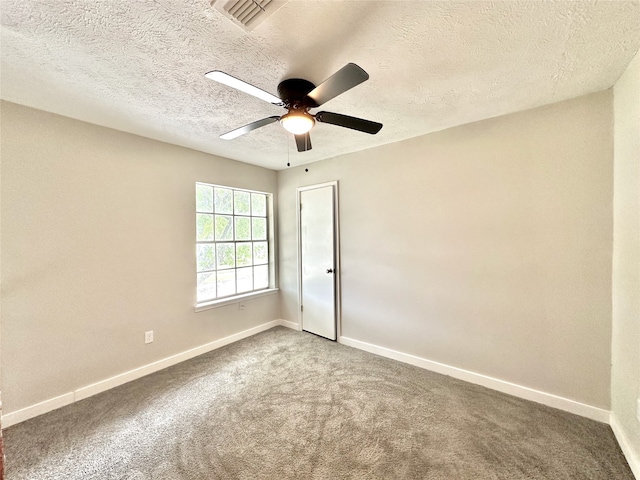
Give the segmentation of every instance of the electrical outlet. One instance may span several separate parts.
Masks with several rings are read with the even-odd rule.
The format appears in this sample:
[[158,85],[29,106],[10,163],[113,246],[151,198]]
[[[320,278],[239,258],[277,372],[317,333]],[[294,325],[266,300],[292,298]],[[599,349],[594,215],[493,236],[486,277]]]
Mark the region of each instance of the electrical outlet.
[[239,310],[243,310],[247,307],[246,306],[244,303],[239,303]]
[[146,332],[145,333],[145,344],[152,343],[154,339],[154,332],[152,331],[148,331]]

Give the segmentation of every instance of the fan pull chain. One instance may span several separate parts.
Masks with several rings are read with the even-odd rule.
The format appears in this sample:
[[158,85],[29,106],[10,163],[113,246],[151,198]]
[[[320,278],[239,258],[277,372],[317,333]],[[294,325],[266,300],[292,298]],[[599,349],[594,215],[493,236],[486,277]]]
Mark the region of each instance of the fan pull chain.
[[290,167],[290,144],[289,139],[287,134],[285,132],[285,140],[287,152],[287,167]]

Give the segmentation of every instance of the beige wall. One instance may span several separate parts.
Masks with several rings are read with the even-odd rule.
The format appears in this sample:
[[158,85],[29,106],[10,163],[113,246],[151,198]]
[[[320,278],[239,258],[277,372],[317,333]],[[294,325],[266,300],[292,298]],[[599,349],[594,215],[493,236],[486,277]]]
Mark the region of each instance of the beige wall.
[[334,180],[339,180],[341,233],[342,336],[457,367],[606,409],[610,406],[612,208],[612,164],[613,158],[612,91],[605,91],[553,105],[472,124],[306,166],[279,172],[280,281],[283,319],[297,321],[297,288],[295,215],[296,187]]
[[636,475],[640,474],[640,428],[640,420],[636,418],[636,402],[640,397],[640,54],[638,54],[614,88],[615,122],[614,199],[613,294],[612,413],[624,435],[635,459]]
[[[306,166],[277,173],[4,102],[2,106],[1,238],[3,306],[2,311],[3,398],[7,413],[168,356],[280,317],[297,321],[295,187],[331,180],[340,180],[343,336],[415,355],[604,408],[610,408],[611,287],[613,169],[612,92],[606,91],[545,107],[477,123]],[[243,312],[232,306],[194,314],[193,185],[196,180],[275,192],[278,183],[281,302],[273,295],[254,300]],[[143,331],[154,329],[157,341],[144,346]]]
[[[1,189],[2,319],[2,383],[5,414],[183,351],[279,318],[278,295],[251,300],[242,312],[236,305],[195,313],[195,181],[201,181],[274,192],[278,181],[275,172],[4,102],[1,115],[2,155]],[[144,331],[155,330],[155,343],[144,345]]]

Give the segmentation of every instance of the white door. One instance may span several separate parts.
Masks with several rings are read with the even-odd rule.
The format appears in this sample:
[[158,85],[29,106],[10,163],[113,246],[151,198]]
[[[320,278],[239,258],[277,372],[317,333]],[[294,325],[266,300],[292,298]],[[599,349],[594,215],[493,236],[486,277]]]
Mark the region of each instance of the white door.
[[299,189],[300,217],[301,291],[301,313],[303,330],[331,339],[336,341],[336,247],[334,199],[336,184],[321,186]]

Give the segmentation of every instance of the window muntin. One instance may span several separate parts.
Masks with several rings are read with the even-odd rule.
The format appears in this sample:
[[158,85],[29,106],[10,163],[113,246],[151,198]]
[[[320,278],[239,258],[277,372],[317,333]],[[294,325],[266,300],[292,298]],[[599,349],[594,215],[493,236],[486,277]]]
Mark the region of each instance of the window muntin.
[[269,288],[269,251],[268,232],[269,224],[267,202],[271,194],[208,184],[196,183],[196,235],[197,303],[203,303]]

